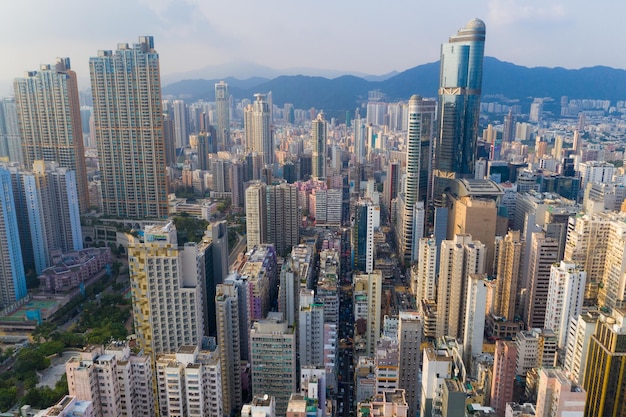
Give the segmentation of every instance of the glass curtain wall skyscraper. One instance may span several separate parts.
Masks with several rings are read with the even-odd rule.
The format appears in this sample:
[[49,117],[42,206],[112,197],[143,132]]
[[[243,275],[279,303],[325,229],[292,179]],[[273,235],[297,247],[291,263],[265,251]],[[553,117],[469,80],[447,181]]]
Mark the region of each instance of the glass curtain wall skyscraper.
[[486,29],[484,22],[478,19],[473,19],[453,36],[441,48],[439,101],[438,106],[438,133],[435,143],[433,169],[433,197],[435,205],[440,207],[444,205],[443,196],[449,180],[455,178],[473,177],[476,154],[483,67],[484,48]]
[[318,180],[324,180],[326,176],[327,146],[326,142],[327,140],[327,123],[324,118],[324,114],[320,113],[315,120],[312,121],[312,145],[313,149],[312,154],[312,177]]
[[224,151],[228,149],[230,145],[230,97],[228,84],[221,80],[220,82],[215,84],[215,93],[217,124],[216,128],[217,144],[217,149],[220,151]]
[[161,218],[167,216],[167,192],[165,150],[159,62],[159,56],[154,47],[153,36],[143,36],[131,47],[126,43],[118,44],[117,51],[103,50],[98,52],[98,56],[90,58],[90,72],[94,111],[95,133],[102,176],[102,203],[105,214],[129,218]]
[[89,197],[82,131],[82,126],[76,73],[70,69],[70,58],[57,58],[55,65],[42,65],[39,71],[26,72],[24,78],[17,78],[14,83],[15,101],[22,144],[24,168],[31,170],[36,159],[58,163],[60,167],[70,169],[76,172],[80,211],[85,214],[89,207]]

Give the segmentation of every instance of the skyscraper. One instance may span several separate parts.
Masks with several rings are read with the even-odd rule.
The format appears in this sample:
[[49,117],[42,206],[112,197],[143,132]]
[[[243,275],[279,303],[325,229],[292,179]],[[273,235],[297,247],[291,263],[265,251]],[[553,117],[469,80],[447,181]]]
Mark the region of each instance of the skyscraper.
[[79,98],[76,73],[70,69],[70,58],[58,58],[55,65],[42,65],[40,71],[26,72],[24,78],[17,78],[14,83],[18,119],[23,151],[24,165],[27,169],[31,169],[35,160],[54,161],[61,167],[70,169],[76,172],[79,200],[80,212],[85,213],[89,207],[88,185],[84,154]]
[[484,46],[486,30],[484,22],[474,18],[445,44],[441,48],[440,81],[438,109],[438,132],[435,143],[433,166],[434,204],[441,207],[444,203],[442,197],[445,191],[448,179],[460,177],[472,177],[475,165],[483,66]]
[[265,243],[274,244],[279,255],[284,256],[295,246],[300,243],[299,227],[300,211],[298,206],[297,189],[295,185],[283,183],[284,184],[266,186],[262,183],[253,183],[246,190],[246,225],[249,247]]
[[276,415],[285,415],[290,395],[296,391],[298,377],[296,373],[296,336],[293,328],[289,327],[282,317],[282,313],[269,313],[267,319],[256,321],[250,330],[251,358],[250,364],[252,375],[252,393],[255,397],[270,392],[276,399]]
[[215,90],[216,112],[217,124],[216,128],[217,136],[217,150],[222,151],[227,150],[230,145],[230,97],[228,84],[221,80],[220,82],[215,84]]
[[327,143],[326,145],[328,127],[323,112],[318,114],[317,118],[312,121],[312,130],[311,128],[312,136],[312,177],[317,180],[326,178]]
[[203,306],[203,289],[204,257],[211,255],[206,253],[207,242],[196,243],[188,243],[179,248],[175,226],[171,223],[145,227],[143,242],[129,235],[128,255],[134,323],[138,344],[146,354],[156,355],[176,352],[183,345],[198,345],[204,335]]
[[25,297],[27,293],[26,286],[26,281],[21,250],[14,199],[11,182],[11,176],[9,172],[0,167],[0,309],[4,309],[13,303]]
[[374,244],[374,231],[376,224],[380,222],[380,207],[376,205],[370,200],[359,200],[355,207],[355,217],[352,229],[352,240],[354,255],[354,270],[368,273],[372,272],[374,268],[375,249]]
[[22,171],[13,167],[9,167],[12,177],[13,188],[20,233],[20,241],[22,248],[22,254],[27,267],[34,267],[36,272],[40,273],[52,263],[53,252],[58,251],[65,253],[83,249],[82,231],[80,223],[79,202],[75,172],[66,168],[60,168],[53,163],[47,165],[42,161],[35,161],[32,171]]
[[544,328],[546,313],[551,270],[551,266],[558,261],[558,241],[552,238],[546,237],[544,232],[536,232],[532,234],[531,250],[529,254],[529,275],[528,294],[525,315],[525,323],[528,328]]
[[246,337],[249,335],[240,335],[239,331],[240,327],[238,291],[237,287],[233,284],[217,284],[217,294],[215,298],[217,322],[217,333],[220,359],[222,368],[222,379],[221,383],[223,392],[224,410],[228,413],[236,410],[240,410],[242,403],[242,392],[240,370],[241,359],[240,356],[240,341],[241,337]]
[[623,387],[626,383],[626,338],[626,320],[624,310],[615,309],[612,316],[601,315],[594,334],[591,338],[587,359],[583,386],[588,395],[585,406],[585,416],[623,416],[625,411],[624,404],[626,400],[626,391]]
[[418,222],[414,221],[419,215],[418,211],[423,211],[427,194],[430,163],[430,143],[433,131],[434,115],[434,102],[423,99],[415,94],[409,99],[408,112],[407,153],[406,160],[406,177],[404,181],[404,191],[398,195],[399,219],[398,237],[401,259],[405,262],[413,261],[414,246],[423,236],[423,218]]
[[246,136],[246,146],[248,151],[256,152],[262,156],[263,165],[269,165],[273,163],[274,159],[274,149],[270,118],[270,108],[268,103],[264,94],[255,94],[255,101],[244,110],[244,128]]
[[486,249],[485,245],[478,241],[473,241],[471,235],[456,235],[453,240],[442,241],[440,259],[440,271],[437,294],[437,337],[450,336],[462,339],[464,332],[466,298],[471,274],[484,274],[485,267]]
[[174,135],[176,148],[183,148],[189,144],[189,122],[187,106],[183,100],[175,100],[172,102]]
[[161,218],[167,216],[167,192],[165,150],[159,62],[159,57],[154,48],[153,36],[140,36],[138,42],[131,47],[127,44],[119,44],[115,53],[109,50],[99,51],[97,57],[90,58],[90,72],[94,111],[95,133],[102,176],[102,203],[105,214],[130,218]]
[[0,156],[7,156],[10,161],[23,163],[23,155],[19,130],[18,119],[15,101],[13,98],[5,98],[0,101]]

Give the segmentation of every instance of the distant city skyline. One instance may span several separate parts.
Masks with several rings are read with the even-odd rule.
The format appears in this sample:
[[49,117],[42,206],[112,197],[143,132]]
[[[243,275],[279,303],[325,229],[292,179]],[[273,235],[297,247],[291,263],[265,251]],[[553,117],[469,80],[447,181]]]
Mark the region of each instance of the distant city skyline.
[[60,56],[69,56],[78,76],[80,90],[88,89],[88,61],[94,50],[110,48],[122,39],[133,39],[141,35],[154,36],[159,45],[164,85],[185,73],[202,74],[201,68],[219,66],[224,70],[253,64],[279,70],[306,69],[319,76],[324,69],[344,73],[380,75],[439,60],[440,44],[470,20],[477,17],[486,22],[488,39],[484,55],[526,66],[578,68],[600,65],[626,69],[626,56],[610,52],[608,38],[619,39],[620,18],[626,13],[626,4],[600,0],[591,11],[583,0],[561,1],[484,0],[469,3],[458,0],[447,2],[444,6],[403,0],[392,4],[370,1],[338,3],[320,0],[311,8],[296,2],[279,1],[234,3],[230,2],[199,2],[192,0],[114,0],[99,3],[68,0],[53,3],[37,0],[33,2],[5,2],[0,8],[0,50],[6,58],[0,71],[0,94],[11,94],[11,83],[14,78]]

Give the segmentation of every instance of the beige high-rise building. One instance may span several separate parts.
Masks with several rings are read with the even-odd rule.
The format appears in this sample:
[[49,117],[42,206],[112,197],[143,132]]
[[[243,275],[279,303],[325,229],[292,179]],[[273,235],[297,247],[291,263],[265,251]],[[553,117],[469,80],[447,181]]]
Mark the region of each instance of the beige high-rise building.
[[354,276],[355,288],[354,293],[360,292],[366,296],[366,307],[367,311],[366,316],[366,321],[367,325],[366,332],[366,345],[365,354],[373,357],[381,331],[382,273],[380,270],[375,270],[368,274],[360,274]]
[[246,188],[245,193],[246,219],[246,229],[247,243],[250,248],[266,242],[267,230],[267,216],[266,212],[267,208],[265,197],[265,191],[266,185],[262,183],[258,182],[252,184]]
[[89,197],[87,175],[85,161],[79,98],[76,73],[70,69],[70,58],[57,58],[55,65],[42,65],[39,71],[26,72],[24,78],[17,78],[14,83],[15,100],[25,168],[31,169],[35,160],[53,161],[63,168],[67,168],[76,172],[76,180],[78,192],[80,212],[85,213],[89,208]]
[[496,292],[494,310],[494,314],[501,317],[505,317],[508,320],[513,320],[518,310],[517,299],[520,276],[522,258],[523,244],[521,240],[519,231],[510,231],[499,244],[497,269],[496,274],[497,279],[496,286]]
[[570,380],[561,369],[540,369],[539,374],[538,395],[537,399],[536,412],[536,417],[553,417],[582,416],[585,410],[585,406],[587,394],[585,390],[578,384]]
[[486,248],[485,272],[489,275],[493,275],[493,262],[495,250],[495,239],[498,229],[506,231],[506,220],[501,218],[501,226],[498,228],[498,209],[496,203],[496,199],[504,194],[503,189],[493,181],[485,179],[464,179],[452,181],[450,191],[447,195],[452,204],[448,214],[448,223],[447,238],[451,239],[458,234],[469,234],[476,240],[482,242]]
[[159,397],[159,405],[160,417],[175,417],[179,416],[196,417],[222,417],[227,414],[223,408],[222,398],[221,371],[220,357],[218,351],[202,351],[196,346],[181,346],[176,353],[159,356],[156,361],[156,374],[157,390]]
[[611,222],[607,244],[604,273],[600,285],[598,293],[598,304],[611,310],[617,308],[622,308],[626,307],[626,223],[624,223],[624,217],[616,218]]
[[167,216],[167,197],[166,164],[159,58],[152,36],[142,36],[132,47],[125,43],[119,44],[116,51],[101,50],[96,57],[89,58],[95,133],[102,179],[102,206],[105,214],[129,218],[163,218]]
[[152,359],[147,356],[139,356],[132,354],[127,342],[113,342],[105,348],[101,346],[92,346],[81,352],[79,357],[70,359],[66,364],[66,372],[68,384],[69,394],[79,400],[92,401],[94,409],[94,415],[104,417],[122,416],[127,417],[140,416],[155,416],[157,411],[153,387],[153,376]]
[[585,215],[573,217],[569,219],[567,239],[564,252],[564,260],[573,262],[579,265],[587,274],[587,279],[585,285],[584,305],[588,306],[597,304],[599,286],[604,274],[607,248],[611,220],[609,215],[601,214],[597,214],[593,216]]
[[210,242],[206,240],[199,243],[188,243],[183,247],[178,247],[176,227],[170,222],[164,225],[147,226],[144,230],[144,242],[129,235],[128,256],[135,331],[138,344],[146,354],[157,355],[175,352],[183,345],[198,345],[204,336],[203,307],[203,288],[205,257],[210,255]]
[[244,110],[244,128],[246,136],[246,149],[251,152],[257,152],[261,157],[263,165],[271,165],[274,161],[274,149],[270,115],[271,110],[265,94],[255,94],[255,101]]
[[267,243],[274,244],[279,256],[286,256],[292,248],[300,244],[300,210],[298,204],[298,192],[296,186],[291,184],[267,185],[257,182],[250,185],[246,190],[246,216],[247,242],[250,248],[260,244]]
[[436,240],[433,238],[423,238],[419,240],[418,257],[418,262],[411,270],[411,286],[414,295],[418,304],[422,299],[434,300],[436,296],[436,265],[437,253]]
[[485,268],[486,248],[481,242],[473,240],[471,235],[456,235],[453,240],[443,241],[441,245],[440,262],[437,298],[437,337],[448,336],[461,339],[464,333],[465,311],[465,306],[470,275],[484,273]]

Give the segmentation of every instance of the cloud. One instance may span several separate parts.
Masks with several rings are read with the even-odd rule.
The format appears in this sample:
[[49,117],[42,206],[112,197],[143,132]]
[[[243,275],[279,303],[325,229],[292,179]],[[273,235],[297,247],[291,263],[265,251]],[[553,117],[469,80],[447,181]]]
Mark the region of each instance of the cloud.
[[488,9],[489,21],[493,24],[501,26],[524,22],[553,22],[565,20],[568,14],[564,5],[560,3],[548,4],[544,1],[534,6],[533,1],[513,0],[490,0],[488,3]]

